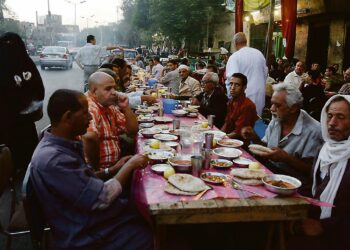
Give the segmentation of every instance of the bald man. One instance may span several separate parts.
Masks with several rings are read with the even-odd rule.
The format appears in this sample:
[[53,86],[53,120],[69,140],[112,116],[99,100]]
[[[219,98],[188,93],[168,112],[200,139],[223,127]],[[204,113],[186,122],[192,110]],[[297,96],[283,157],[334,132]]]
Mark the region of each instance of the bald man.
[[126,133],[132,135],[138,133],[138,123],[135,115],[129,106],[128,99],[126,95],[115,91],[116,84],[114,78],[103,72],[95,72],[88,78],[89,90],[86,94],[88,99],[89,109],[92,119],[86,134],[83,137],[85,156],[89,164],[93,166],[97,170],[102,171],[106,178],[115,174],[122,165],[123,161],[127,161],[130,157],[121,158],[119,135]]
[[226,85],[227,89],[228,97],[231,98],[230,91],[231,86],[230,81],[231,78],[234,73],[241,73],[245,75],[248,80],[248,84],[245,93],[246,97],[248,98],[255,104],[257,113],[261,116],[265,103],[265,87],[267,76],[267,71],[266,62],[264,57],[262,53],[258,50],[247,46],[247,40],[245,35],[243,32],[239,32],[234,35],[233,40],[234,45],[237,51],[230,56],[226,66]]

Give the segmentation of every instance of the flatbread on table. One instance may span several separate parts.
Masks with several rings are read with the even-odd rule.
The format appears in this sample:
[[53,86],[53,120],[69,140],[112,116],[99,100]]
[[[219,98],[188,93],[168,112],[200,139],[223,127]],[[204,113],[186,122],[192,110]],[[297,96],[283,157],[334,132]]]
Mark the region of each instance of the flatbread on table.
[[232,178],[232,180],[240,184],[255,186],[261,185],[263,184],[262,180],[254,179],[244,179],[236,176]]
[[204,181],[198,178],[188,174],[174,174],[168,178],[169,183],[181,190],[187,192],[199,192],[204,190],[208,187],[207,186]]
[[267,147],[257,144],[252,144],[248,146],[249,149],[253,154],[261,156],[265,155],[265,154],[273,152],[273,150]]
[[255,179],[260,180],[267,175],[265,171],[261,170],[253,170],[245,168],[236,168],[231,170],[230,174],[236,177],[238,177],[242,179]]
[[167,183],[164,188],[164,191],[171,194],[179,195],[194,196],[198,194],[198,192],[189,192],[183,191],[177,188],[168,182]]

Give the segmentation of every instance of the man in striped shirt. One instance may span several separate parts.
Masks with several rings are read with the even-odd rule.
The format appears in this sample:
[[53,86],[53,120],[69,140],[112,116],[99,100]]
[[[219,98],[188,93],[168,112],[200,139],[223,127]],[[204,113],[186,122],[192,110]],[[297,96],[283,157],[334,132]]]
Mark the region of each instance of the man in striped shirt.
[[135,115],[129,106],[128,97],[115,91],[115,86],[116,84],[113,77],[103,72],[96,72],[91,75],[89,79],[89,90],[87,94],[89,106],[89,111],[92,117],[89,127],[86,134],[83,137],[85,156],[89,164],[93,166],[95,170],[99,169],[103,171],[106,176],[115,174],[118,170],[122,162],[127,161],[130,157],[128,156],[121,159],[120,145],[119,136],[124,133],[131,134],[137,133],[138,129],[138,123]]

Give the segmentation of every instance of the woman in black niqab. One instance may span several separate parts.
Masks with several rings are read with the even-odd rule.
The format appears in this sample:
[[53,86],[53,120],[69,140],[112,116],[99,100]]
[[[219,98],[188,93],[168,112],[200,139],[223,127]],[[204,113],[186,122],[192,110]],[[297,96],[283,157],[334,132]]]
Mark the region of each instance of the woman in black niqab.
[[0,36],[0,132],[0,144],[6,144],[11,150],[13,160],[16,170],[22,169],[26,169],[30,161],[33,152],[38,142],[36,128],[34,122],[38,120],[42,117],[42,106],[45,92],[42,80],[36,66],[28,55],[26,50],[25,45],[20,36],[14,33],[8,32]]

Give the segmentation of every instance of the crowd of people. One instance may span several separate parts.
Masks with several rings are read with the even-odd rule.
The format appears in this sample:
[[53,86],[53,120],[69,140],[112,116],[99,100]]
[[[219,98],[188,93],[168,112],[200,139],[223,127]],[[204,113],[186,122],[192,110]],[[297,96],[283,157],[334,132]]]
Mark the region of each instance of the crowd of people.
[[[0,144],[7,144],[14,155],[16,170],[29,170],[34,189],[39,195],[39,200],[52,231],[55,243],[61,249],[153,249],[153,237],[151,228],[138,213],[129,198],[129,183],[133,170],[145,167],[148,163],[147,157],[135,153],[134,148],[129,145],[138,132],[138,121],[133,109],[145,102],[150,105],[157,102],[157,97],[151,94],[153,90],[137,91],[131,84],[133,77],[132,67],[123,58],[111,57],[100,66],[99,60],[108,50],[119,46],[99,47],[93,35],[87,36],[87,44],[77,54],[76,62],[84,71],[85,93],[64,89],[56,90],[49,99],[47,109],[52,127],[45,132],[39,143],[35,133],[35,121],[41,118],[44,87],[37,69],[26,53],[22,40],[17,34],[7,33],[0,37],[1,88],[0,108],[2,117],[8,118],[1,123]],[[163,67],[158,56],[151,59],[146,67],[139,56],[136,61],[138,68],[145,68],[151,78],[169,88],[169,98],[188,101],[199,106],[199,111],[204,117],[215,115],[214,124],[231,138],[242,139],[245,148],[252,143],[264,145],[272,150],[257,158],[273,172],[293,176],[302,181],[301,193],[335,206],[325,207],[311,207],[309,218],[294,225],[294,235],[287,240],[291,249],[350,249],[350,242],[346,234],[350,221],[350,205],[347,195],[350,182],[349,158],[350,154],[350,68],[345,70],[343,78],[338,75],[336,65],[329,66],[323,75],[316,62],[306,74],[304,62],[298,61],[294,68],[280,58],[268,69],[262,52],[248,46],[245,34],[241,32],[234,35],[233,42],[236,50],[227,60],[226,64],[217,66],[213,59],[208,64],[198,61],[196,71],[191,72],[188,59],[170,60]],[[254,125],[264,110],[270,110],[272,119],[261,139],[254,130]],[[12,60],[4,62],[1,58],[15,58],[8,53],[16,53],[21,60]],[[269,84],[273,91],[267,91]]]

